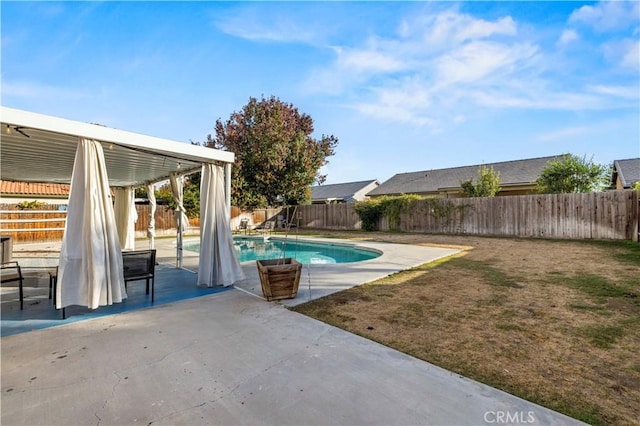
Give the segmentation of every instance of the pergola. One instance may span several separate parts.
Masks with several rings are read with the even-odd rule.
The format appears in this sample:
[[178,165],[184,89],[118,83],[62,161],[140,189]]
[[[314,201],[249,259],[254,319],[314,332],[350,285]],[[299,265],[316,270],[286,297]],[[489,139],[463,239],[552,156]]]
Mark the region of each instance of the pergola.
[[[144,186],[171,179],[173,184],[182,176],[202,170],[204,175],[214,175],[214,184],[205,185],[207,193],[202,195],[205,199],[210,198],[211,207],[202,206],[207,210],[206,216],[201,222],[201,236],[203,227],[218,238],[222,237],[226,241],[231,241],[231,231],[229,223],[231,176],[231,166],[234,161],[233,153],[111,128],[98,124],[86,123],[14,109],[2,106],[0,120],[0,179],[9,181],[71,184],[72,196],[74,191],[73,177],[74,167],[80,146],[86,141],[102,152],[109,187],[117,189],[128,189]],[[217,269],[224,268],[223,264],[215,265],[218,255],[204,257],[201,251],[199,276],[204,270],[211,275],[211,268]],[[181,224],[178,222],[178,266],[181,266]],[[78,223],[74,226],[87,226]]]

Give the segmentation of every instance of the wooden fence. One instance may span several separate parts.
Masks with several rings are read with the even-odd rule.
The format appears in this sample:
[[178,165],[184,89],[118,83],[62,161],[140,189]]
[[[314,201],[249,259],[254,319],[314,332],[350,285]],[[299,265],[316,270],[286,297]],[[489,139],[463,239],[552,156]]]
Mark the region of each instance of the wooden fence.
[[[638,241],[639,204],[637,191],[628,190],[581,194],[556,194],[509,196],[485,198],[429,199],[421,200],[413,204],[411,210],[400,215],[399,222],[390,228],[407,232],[485,235],[494,236],[556,238],[565,239],[606,239]],[[352,206],[347,204],[299,206],[299,227],[338,229],[360,229],[360,221]],[[388,221],[383,218],[379,222],[379,229],[385,231],[390,229]]]
[[51,241],[61,240],[66,222],[66,211],[59,211],[57,205],[46,205],[36,209],[24,210],[17,209],[16,205],[4,204],[0,204],[0,231],[3,236],[8,236],[12,237],[13,241],[20,242]]
[[361,229],[361,222],[359,217],[351,204],[318,204],[298,206],[297,219],[300,227],[345,230],[357,230]]
[[[640,213],[639,197],[635,190],[580,194],[555,194],[512,196],[484,198],[432,199],[421,200],[413,204],[411,210],[400,215],[399,222],[391,227],[384,217],[379,222],[379,229],[385,231],[391,229],[409,232],[480,235],[534,238],[638,240]],[[345,230],[360,230],[361,221],[350,204],[322,204],[273,209],[262,209],[246,212],[232,206],[231,217],[231,229],[237,229],[241,218],[248,218],[251,225],[258,226],[269,220],[274,220],[278,228],[282,219],[295,223],[302,228],[311,228]],[[54,210],[57,206],[45,206],[37,210],[20,210],[14,205],[0,205],[0,233],[12,236],[15,242],[53,241],[61,240],[67,212]],[[175,235],[174,211],[166,206],[158,206],[155,215],[156,235]],[[136,223],[136,233],[139,238],[147,235],[149,205],[137,205],[138,219]],[[199,219],[190,219],[190,233],[197,233],[199,229]]]
[[[46,205],[35,209],[21,210],[14,204],[0,204],[0,232],[4,235],[11,236],[14,242],[30,242],[61,241],[66,221],[66,211],[57,210],[58,205]],[[173,210],[166,206],[157,206],[155,214],[155,227],[157,236],[175,234],[176,230]],[[135,226],[137,238],[146,236],[149,219],[149,205],[136,205],[138,216]],[[199,233],[199,218],[190,218],[187,233]]]
[[[156,210],[154,216],[155,223],[154,223],[156,234],[157,236],[166,235],[171,235],[176,233],[174,210],[166,206],[161,205],[156,207]],[[137,204],[136,207],[138,218],[135,224],[136,236],[139,237],[146,237],[149,221],[149,216],[150,206],[145,204]],[[200,225],[199,218],[189,218],[189,224],[186,233],[190,233],[199,232],[199,227]]]

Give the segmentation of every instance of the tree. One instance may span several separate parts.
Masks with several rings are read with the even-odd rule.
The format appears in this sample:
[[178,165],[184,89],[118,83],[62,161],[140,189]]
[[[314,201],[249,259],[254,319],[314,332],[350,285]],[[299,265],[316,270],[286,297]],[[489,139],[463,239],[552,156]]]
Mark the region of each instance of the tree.
[[[187,177],[186,175],[183,190],[183,204],[186,213],[189,218],[194,218],[199,217],[200,211],[200,172],[189,175]],[[177,208],[174,199],[170,184],[166,183],[159,188],[155,190],[156,199],[159,204],[167,205],[173,209]]]
[[593,159],[587,160],[585,156],[581,157],[570,154],[566,154],[562,158],[550,161],[542,171],[540,176],[536,181],[539,193],[579,193],[594,192],[599,190],[604,186],[608,169],[606,166],[594,163]]
[[268,99],[251,98],[241,111],[232,113],[229,120],[223,123],[219,118],[216,123],[216,137],[208,135],[206,146],[231,151],[236,154],[236,160],[232,170],[232,204],[242,208],[266,207],[281,204],[293,205],[302,203],[310,199],[310,187],[314,182],[322,183],[327,177],[319,174],[320,168],[329,162],[325,159],[333,154],[339,140],[332,135],[314,139],[311,135],[314,131],[312,118],[306,114],[302,114],[291,104],[287,104],[272,96]]
[[472,179],[460,183],[462,188],[463,195],[466,197],[494,197],[500,190],[500,173],[496,171],[491,167],[481,166],[478,171],[477,184],[474,185]]

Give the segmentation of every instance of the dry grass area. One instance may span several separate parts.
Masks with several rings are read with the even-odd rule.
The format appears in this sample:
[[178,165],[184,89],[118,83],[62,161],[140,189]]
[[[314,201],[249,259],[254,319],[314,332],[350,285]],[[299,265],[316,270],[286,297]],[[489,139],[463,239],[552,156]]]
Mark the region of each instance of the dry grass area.
[[398,234],[322,231],[313,235],[364,240],[388,241],[418,245],[436,245],[464,247],[461,254],[436,263],[409,270],[296,307],[297,311],[378,342],[592,424],[636,424],[640,416],[640,244],[634,243],[533,240],[411,234]]

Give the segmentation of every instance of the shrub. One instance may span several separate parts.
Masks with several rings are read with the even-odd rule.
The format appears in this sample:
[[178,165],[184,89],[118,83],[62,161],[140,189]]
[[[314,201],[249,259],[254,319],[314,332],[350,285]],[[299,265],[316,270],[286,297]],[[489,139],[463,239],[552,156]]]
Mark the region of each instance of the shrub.
[[496,171],[491,167],[481,166],[478,171],[477,183],[474,186],[472,178],[471,180],[460,182],[463,194],[466,197],[494,197],[500,190],[500,173]]
[[422,197],[414,194],[403,194],[399,196],[386,196],[358,202],[354,205],[354,209],[362,221],[362,229],[366,231],[373,231],[378,230],[379,219],[383,216],[387,218],[390,230],[397,231],[400,229],[400,214],[408,212],[415,201],[422,199]]
[[382,197],[381,202],[380,200],[382,214],[387,218],[390,231],[400,231],[400,214],[408,212],[415,201],[422,199],[422,197],[414,194],[403,194],[399,196]]
[[374,231],[378,230],[378,226],[379,220],[382,215],[381,200],[380,198],[376,198],[370,200],[355,202],[354,209],[362,221],[361,229],[365,231]]
[[587,160],[586,157],[579,157],[575,155],[566,155],[559,159],[550,161],[544,169],[537,181],[538,192],[543,193],[583,193],[599,191],[605,186],[606,176],[609,169],[606,166],[595,163],[591,160]]
[[41,201],[33,200],[35,201],[23,201],[17,204],[17,207],[22,210],[29,209],[37,209],[42,207],[46,205],[47,204]]

